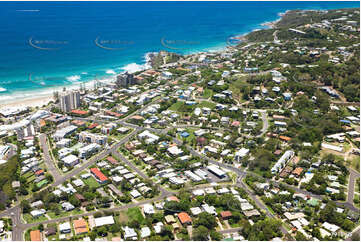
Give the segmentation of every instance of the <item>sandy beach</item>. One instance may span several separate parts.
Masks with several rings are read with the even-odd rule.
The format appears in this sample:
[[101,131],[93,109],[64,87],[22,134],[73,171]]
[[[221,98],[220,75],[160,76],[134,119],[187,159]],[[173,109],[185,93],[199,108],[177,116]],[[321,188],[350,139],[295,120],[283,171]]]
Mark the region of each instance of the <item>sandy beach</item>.
[[54,95],[50,95],[48,96],[36,97],[30,98],[7,101],[6,103],[0,103],[0,109],[16,108],[31,107],[40,107],[44,105],[47,105],[50,101],[54,101],[53,96]]

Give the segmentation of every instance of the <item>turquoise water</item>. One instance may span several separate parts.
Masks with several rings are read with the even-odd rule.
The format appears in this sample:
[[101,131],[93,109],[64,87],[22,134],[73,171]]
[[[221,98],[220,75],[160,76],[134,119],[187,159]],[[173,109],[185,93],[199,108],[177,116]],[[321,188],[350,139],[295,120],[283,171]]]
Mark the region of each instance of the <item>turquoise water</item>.
[[[181,53],[209,50],[225,46],[228,36],[246,33],[260,27],[261,23],[278,19],[278,13],[293,9],[327,9],[359,7],[359,2],[329,2],[321,1],[319,2],[160,2],[5,2],[0,2],[0,46],[1,50],[0,59],[0,101],[4,102],[12,98],[31,97],[36,91],[37,95],[48,93],[58,86],[69,85],[77,85],[81,82],[110,77],[125,70],[141,69],[145,62],[145,53],[162,50],[175,51]],[[167,43],[168,48],[161,44]]]

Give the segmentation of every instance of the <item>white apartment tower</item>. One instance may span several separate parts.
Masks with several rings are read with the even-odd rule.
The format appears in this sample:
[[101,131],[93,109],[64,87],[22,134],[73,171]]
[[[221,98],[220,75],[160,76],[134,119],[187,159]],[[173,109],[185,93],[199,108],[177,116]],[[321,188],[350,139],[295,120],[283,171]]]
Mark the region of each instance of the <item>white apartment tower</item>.
[[80,95],[79,91],[67,91],[69,92],[64,92],[59,96],[60,104],[60,108],[64,113],[69,112],[74,109],[78,108],[80,105]]

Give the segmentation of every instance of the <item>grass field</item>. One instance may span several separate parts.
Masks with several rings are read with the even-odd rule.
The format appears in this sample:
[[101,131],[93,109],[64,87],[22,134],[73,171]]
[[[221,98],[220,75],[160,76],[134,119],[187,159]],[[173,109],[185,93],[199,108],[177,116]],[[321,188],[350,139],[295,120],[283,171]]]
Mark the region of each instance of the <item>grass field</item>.
[[169,110],[178,111],[180,107],[184,104],[184,102],[178,101],[177,102],[170,106],[169,109]]
[[37,218],[33,218],[31,214],[25,213],[27,214],[23,214],[23,216],[24,220],[28,223],[32,223],[41,222],[48,220],[45,216],[41,216]]
[[84,212],[81,210],[74,209],[74,210],[67,212],[62,212],[58,215],[57,215],[53,212],[47,212],[47,214],[48,214],[50,218],[54,219],[59,218],[66,217],[68,216],[81,214]]
[[88,178],[83,180],[85,184],[86,184],[91,188],[96,188],[100,187],[100,184],[96,181],[94,177],[93,178],[92,176]]
[[131,219],[129,220],[135,220],[139,222],[141,224],[143,223],[145,219],[142,214],[139,208],[137,207],[133,208],[129,208],[126,213],[127,217]]
[[214,92],[210,89],[206,88],[205,90],[204,88],[203,96],[202,97],[207,99],[211,97],[213,93]]
[[216,105],[215,103],[206,101],[203,101],[196,106],[200,108],[206,107],[212,109],[214,109]]
[[245,80],[246,80],[246,77],[241,77],[241,78],[235,81],[231,82],[231,85],[230,83],[229,88],[232,92],[233,97],[237,99],[241,102],[241,101],[245,101],[242,98],[242,92],[241,94],[240,89],[242,86],[249,85]]

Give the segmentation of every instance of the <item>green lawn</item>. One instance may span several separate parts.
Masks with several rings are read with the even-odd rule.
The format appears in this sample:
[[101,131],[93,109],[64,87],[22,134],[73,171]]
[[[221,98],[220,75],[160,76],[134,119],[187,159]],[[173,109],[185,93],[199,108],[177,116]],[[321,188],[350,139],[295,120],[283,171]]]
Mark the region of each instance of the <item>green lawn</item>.
[[204,98],[206,98],[207,99],[211,97],[213,93],[214,92],[210,89],[206,88],[205,90],[204,88],[203,97]]
[[204,107],[206,107],[212,109],[214,109],[216,106],[216,104],[212,102],[204,101],[203,101],[196,106],[201,108]]
[[126,214],[131,220],[135,220],[139,221],[140,225],[141,224],[143,223],[145,219],[142,214],[139,208],[137,207],[133,207],[135,208],[130,208],[128,209]]
[[23,214],[23,216],[24,220],[28,223],[32,223],[41,222],[48,220],[45,216],[41,216],[37,218],[33,218],[31,214],[27,213],[25,214]]
[[241,78],[235,81],[231,82],[230,86],[229,84],[229,89],[232,91],[233,97],[237,99],[241,102],[241,101],[245,101],[242,98],[242,93],[240,91],[241,87],[249,85],[245,80],[246,80],[246,77],[241,77]]
[[83,180],[85,184],[86,184],[91,188],[96,188],[100,187],[100,185],[96,180],[95,178],[91,176],[91,177],[88,178]]
[[[189,133],[189,136],[185,138],[186,142],[190,143],[193,139],[195,139],[194,131],[197,129],[186,129],[185,131]],[[183,138],[180,134],[180,132],[178,135],[179,139],[183,140]]]
[[69,216],[74,215],[82,214],[84,212],[81,210],[74,209],[73,211],[66,212],[62,212],[58,215],[57,215],[53,212],[48,212],[46,213],[50,216],[49,217],[53,219],[65,217]]
[[356,194],[354,194],[354,202],[355,206],[358,206],[356,207],[360,206],[360,195]]
[[177,102],[170,106],[169,109],[169,110],[178,111],[180,107],[184,104],[184,102],[178,101]]

